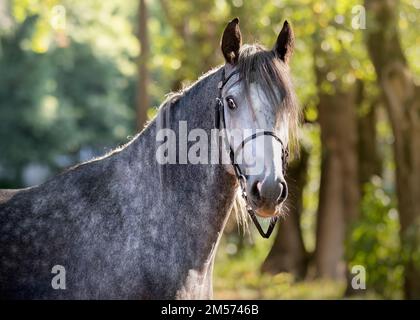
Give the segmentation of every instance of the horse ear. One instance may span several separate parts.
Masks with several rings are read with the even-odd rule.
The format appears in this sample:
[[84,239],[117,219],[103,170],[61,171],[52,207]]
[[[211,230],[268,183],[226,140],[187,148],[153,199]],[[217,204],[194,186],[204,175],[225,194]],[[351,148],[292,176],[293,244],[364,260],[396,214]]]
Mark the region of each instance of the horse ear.
[[239,26],[239,18],[235,18],[227,24],[223,33],[221,44],[221,49],[227,63],[234,65],[237,61],[239,56],[239,50],[241,46],[242,42],[242,37]]
[[293,52],[294,46],[294,34],[290,25],[287,20],[286,20],[283,25],[282,29],[279,34],[275,45],[273,50],[281,60],[282,60],[286,63],[288,63]]

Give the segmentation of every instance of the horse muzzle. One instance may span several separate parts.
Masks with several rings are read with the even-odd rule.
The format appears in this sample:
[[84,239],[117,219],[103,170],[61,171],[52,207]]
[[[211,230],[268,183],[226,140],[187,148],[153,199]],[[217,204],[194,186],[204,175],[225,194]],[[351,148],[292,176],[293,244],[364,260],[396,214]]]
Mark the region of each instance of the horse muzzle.
[[288,194],[288,190],[286,182],[283,177],[279,177],[273,178],[269,176],[263,179],[259,179],[258,177],[250,178],[247,184],[250,204],[254,207],[253,208],[259,216],[267,218],[268,217],[272,217],[278,214],[278,209],[286,199]]

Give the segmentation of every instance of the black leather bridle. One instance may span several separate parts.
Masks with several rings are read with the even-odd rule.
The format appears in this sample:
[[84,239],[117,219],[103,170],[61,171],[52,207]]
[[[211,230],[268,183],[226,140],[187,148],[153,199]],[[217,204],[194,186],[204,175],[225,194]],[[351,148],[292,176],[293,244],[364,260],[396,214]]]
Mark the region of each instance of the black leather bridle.
[[[229,155],[230,161],[234,169],[235,174],[240,184],[243,199],[245,200],[247,211],[260,234],[264,238],[269,238],[273,230],[278,219],[278,217],[272,217],[268,228],[266,232],[263,231],[261,225],[257,219],[255,210],[251,206],[248,201],[248,196],[246,190],[246,181],[247,177],[243,174],[239,165],[236,161],[236,157],[240,150],[244,148],[245,144],[263,135],[267,135],[271,136],[279,142],[281,143],[282,149],[283,173],[284,173],[287,162],[288,152],[280,138],[273,132],[269,131],[260,131],[253,134],[244,139],[235,151],[234,151],[227,138],[225,133],[225,144],[229,146]],[[222,69],[222,78],[218,85],[219,93],[216,99],[215,118],[215,127],[220,130],[226,130],[226,124],[224,114],[224,107],[222,91],[224,87],[232,77],[234,75],[239,73],[239,71],[235,70],[226,77],[225,74],[225,68]]]

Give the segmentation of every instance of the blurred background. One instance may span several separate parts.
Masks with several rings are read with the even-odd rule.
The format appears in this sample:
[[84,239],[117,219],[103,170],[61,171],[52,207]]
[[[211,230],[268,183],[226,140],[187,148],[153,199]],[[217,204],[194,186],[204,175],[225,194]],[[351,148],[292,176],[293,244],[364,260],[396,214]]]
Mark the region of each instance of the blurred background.
[[291,63],[291,70],[304,117],[300,138],[301,154],[290,166],[287,178],[290,188],[287,218],[283,220],[270,240],[262,240],[251,225],[249,233],[243,233],[232,217],[228,224],[216,259],[214,280],[215,298],[278,299],[344,298],[381,299],[420,298],[420,63],[420,0],[368,0],[364,1],[302,0],[249,1],[243,0],[137,0],[127,1],[105,0],[0,0],[0,188],[16,188],[38,184],[72,164],[90,159],[126,142],[154,115],[165,94],[189,84],[211,68],[224,63],[218,45],[226,21],[238,15],[245,43],[259,42],[271,48],[285,19],[291,22],[296,36],[295,54]]

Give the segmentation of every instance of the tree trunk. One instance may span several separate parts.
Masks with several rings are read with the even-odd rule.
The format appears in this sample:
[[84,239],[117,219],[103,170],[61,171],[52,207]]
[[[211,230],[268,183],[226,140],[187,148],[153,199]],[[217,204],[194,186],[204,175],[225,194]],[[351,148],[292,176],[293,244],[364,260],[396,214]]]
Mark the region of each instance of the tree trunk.
[[[364,185],[369,182],[374,175],[380,176],[382,172],[382,163],[377,145],[376,123],[377,121],[377,110],[381,99],[375,99],[369,102],[369,106],[367,111],[363,110],[362,104],[363,104],[365,97],[365,91],[364,84],[360,79],[356,86],[357,93],[356,100],[357,108],[361,111],[357,118],[358,141],[357,145],[358,163],[358,177],[360,196],[362,199],[364,195]],[[347,297],[353,295],[359,295],[366,292],[352,288],[352,280],[354,276],[351,272],[349,264],[347,266],[346,274],[347,284],[345,295]],[[350,231],[351,225],[347,228],[349,233]]]
[[288,169],[286,178],[289,189],[289,198],[287,204],[289,210],[286,218],[281,220],[278,227],[278,231],[272,247],[268,255],[261,268],[262,272],[274,274],[285,272],[292,273],[298,279],[302,279],[306,276],[308,256],[304,245],[300,223],[300,218],[303,207],[303,189],[306,184],[307,178],[308,160],[309,156],[308,152],[303,147],[300,158],[294,161]]
[[398,16],[398,1],[394,0],[383,1],[379,0],[365,0],[369,18],[367,30],[368,34],[367,41],[368,49],[377,74],[377,80],[382,92],[389,116],[394,135],[394,149],[396,168],[396,185],[401,226],[400,235],[406,259],[405,264],[405,297],[411,299],[420,299],[420,264],[418,256],[420,255],[420,90],[413,80],[400,44],[397,28]]
[[359,179],[360,189],[363,193],[363,187],[365,183],[369,182],[372,176],[376,175],[380,176],[382,171],[382,162],[378,152],[376,128],[377,117],[376,112],[380,102],[377,100],[371,103],[369,109],[366,114],[360,115],[358,118],[358,125],[359,139],[358,144],[359,166]]
[[[195,3],[197,9],[185,11],[191,15],[190,19],[185,19],[181,14],[179,16],[173,2],[166,0],[159,0],[160,6],[167,22],[171,26],[175,33],[182,41],[182,53],[194,53],[196,56],[199,52],[200,59],[196,59],[189,54],[180,54],[179,57],[181,61],[182,68],[177,71],[177,75],[172,84],[171,89],[175,91],[182,89],[184,80],[194,80],[198,75],[220,63],[221,56],[218,50],[205,50],[205,47],[215,48],[219,48],[220,36],[218,32],[219,21],[212,16],[208,14],[214,6],[213,1],[208,0]],[[193,30],[190,23],[197,21],[202,26],[206,26],[203,29]]]
[[[338,279],[344,279],[346,270],[344,260],[344,243],[349,222],[358,217],[359,195],[357,149],[357,135],[356,94],[354,89],[341,93],[336,87],[335,94],[319,93],[320,100],[318,108],[318,114],[321,131],[322,153],[321,177],[316,238],[315,261],[318,277]],[[323,74],[317,72],[320,81]]]
[[363,110],[363,104],[365,97],[365,87],[363,82],[360,79],[357,83],[357,106],[360,112],[357,119],[358,139],[358,154],[359,188],[363,194],[364,185],[371,180],[374,175],[380,176],[382,172],[382,163],[377,144],[377,135],[376,130],[377,118],[377,114],[381,101],[381,99],[377,97],[369,101],[368,110]]
[[149,61],[149,52],[150,50],[149,43],[147,26],[148,16],[146,0],[140,0],[139,6],[138,19],[138,37],[141,49],[140,56],[138,62],[138,72],[139,76],[136,100],[136,113],[137,111],[136,121],[138,130],[142,130],[148,119],[147,116],[147,111],[149,107],[149,97],[148,93],[149,75],[148,67],[147,65]]

